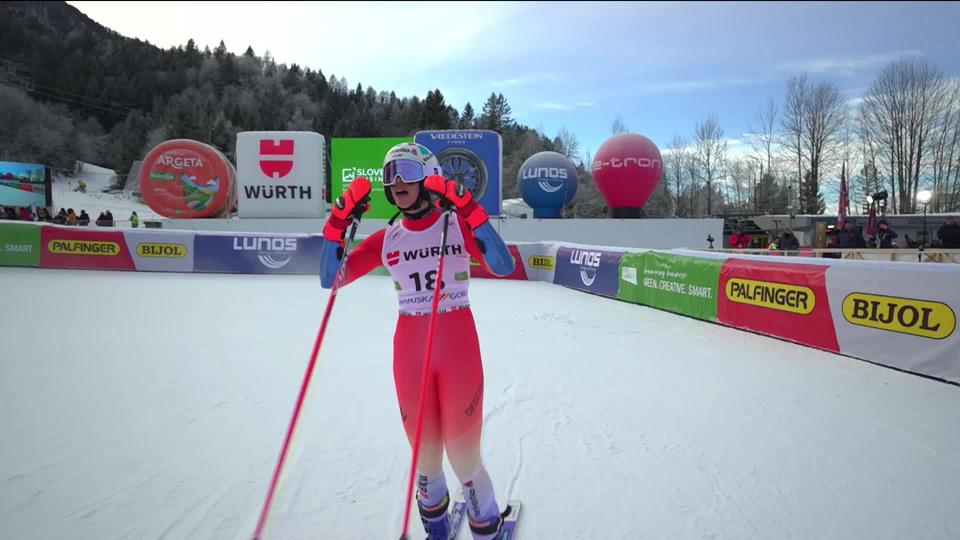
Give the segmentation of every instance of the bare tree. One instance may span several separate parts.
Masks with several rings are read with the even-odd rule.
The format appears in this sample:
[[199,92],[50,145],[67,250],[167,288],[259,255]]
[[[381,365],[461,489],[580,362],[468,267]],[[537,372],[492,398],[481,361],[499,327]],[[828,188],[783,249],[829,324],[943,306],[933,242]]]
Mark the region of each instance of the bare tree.
[[[794,159],[797,166],[796,173],[796,185],[801,186],[803,182],[804,172],[805,145],[803,144],[804,124],[804,107],[809,91],[806,73],[792,79],[788,82],[784,103],[784,111],[782,119],[782,145]],[[793,201],[788,201],[788,204],[793,204]]]
[[872,84],[864,98],[863,104],[866,135],[876,147],[884,165],[889,167],[888,173],[892,196],[899,197],[899,205],[893,204],[900,212],[911,213],[916,211],[915,195],[918,189],[922,169],[935,147],[934,131],[945,112],[949,102],[949,85],[937,68],[922,59],[909,58],[895,61],[886,67]]
[[671,187],[671,191],[674,197],[674,202],[673,206],[675,215],[679,217],[689,217],[693,215],[688,191],[689,183],[687,179],[689,178],[687,165],[689,161],[688,141],[680,136],[674,136],[670,142],[668,150],[663,153],[663,175],[662,182],[668,183]]
[[[769,171],[773,168],[774,154],[774,148],[777,143],[778,134],[777,129],[778,107],[771,97],[763,106],[759,108],[755,116],[748,141],[753,150],[765,160],[765,170]],[[761,177],[764,171],[761,170]]]
[[576,136],[570,131],[566,127],[562,127],[559,131],[557,136],[554,140],[554,145],[559,153],[560,153],[572,161],[579,153],[579,143]]
[[723,178],[728,144],[724,137],[724,133],[715,116],[711,116],[695,126],[695,141],[694,158],[698,176],[704,183],[706,190],[706,215],[713,215],[713,202],[715,191],[714,183]]
[[931,173],[933,185],[933,190],[936,196],[933,201],[934,212],[953,212],[960,208],[960,84],[954,82],[947,96],[947,102],[942,115],[938,120],[936,125],[932,153]]
[[812,214],[823,213],[823,198],[821,192],[824,175],[841,155],[843,147],[842,142],[843,129],[847,122],[847,106],[838,89],[833,83],[823,82],[811,89],[804,104],[804,142],[808,159],[808,173],[802,186],[802,212]]
[[629,128],[623,121],[621,116],[617,115],[613,122],[611,126],[611,134],[616,135],[629,132]]

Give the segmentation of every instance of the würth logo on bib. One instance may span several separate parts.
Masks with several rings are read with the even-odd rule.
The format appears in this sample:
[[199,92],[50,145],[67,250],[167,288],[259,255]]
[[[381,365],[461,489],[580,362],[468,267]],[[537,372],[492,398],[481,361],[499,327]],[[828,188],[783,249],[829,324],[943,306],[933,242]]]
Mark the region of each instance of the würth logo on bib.
[[395,251],[391,252],[388,252],[386,256],[387,260],[387,264],[390,266],[394,266],[399,263],[400,255],[399,251]]
[[[293,166],[294,144],[294,140],[260,140],[260,158],[259,165],[262,172],[268,177],[274,179],[279,179],[284,177],[291,172]],[[287,159],[275,159],[278,157],[283,157]]]

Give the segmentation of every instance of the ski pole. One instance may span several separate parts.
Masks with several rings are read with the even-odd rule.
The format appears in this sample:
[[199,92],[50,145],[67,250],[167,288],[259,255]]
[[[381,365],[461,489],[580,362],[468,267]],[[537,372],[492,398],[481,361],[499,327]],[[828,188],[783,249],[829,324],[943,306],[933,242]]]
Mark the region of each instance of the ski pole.
[[441,233],[441,241],[438,268],[438,282],[435,286],[427,335],[427,341],[424,364],[422,370],[419,402],[417,415],[412,457],[408,483],[406,489],[406,502],[404,506],[404,516],[400,540],[408,540],[407,535],[409,524],[409,517],[413,491],[413,485],[421,439],[422,424],[433,345],[433,339],[443,281],[444,256],[446,245],[450,210],[446,210],[443,215],[444,220]]
[[346,272],[347,261],[359,222],[358,216],[352,222],[345,244],[344,253],[326,305],[321,324],[319,328],[311,354],[282,446],[279,458],[276,464],[266,498],[263,505],[252,540],[261,540],[264,529],[279,479],[299,417],[319,351],[335,301],[339,287],[343,280]]

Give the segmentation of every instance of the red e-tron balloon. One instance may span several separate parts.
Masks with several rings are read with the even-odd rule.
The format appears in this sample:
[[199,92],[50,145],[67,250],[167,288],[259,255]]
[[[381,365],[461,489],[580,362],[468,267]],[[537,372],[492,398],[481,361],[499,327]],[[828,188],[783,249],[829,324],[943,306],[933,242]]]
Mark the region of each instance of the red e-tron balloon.
[[173,218],[204,218],[219,217],[229,212],[236,199],[236,173],[232,164],[214,147],[197,141],[180,139],[163,142],[153,148],[144,159],[140,170],[141,190],[144,201],[161,216]]
[[661,176],[662,164],[660,151],[652,141],[642,135],[630,133],[624,133],[612,137],[602,144],[592,162],[593,177],[598,190],[610,208],[641,208],[654,191]]

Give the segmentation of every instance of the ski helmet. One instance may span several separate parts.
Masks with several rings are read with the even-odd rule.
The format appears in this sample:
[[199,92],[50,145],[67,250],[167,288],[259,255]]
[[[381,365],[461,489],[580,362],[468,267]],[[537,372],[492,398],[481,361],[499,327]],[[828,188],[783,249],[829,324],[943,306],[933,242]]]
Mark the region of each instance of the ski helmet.
[[[389,203],[396,206],[390,187],[398,180],[407,183],[422,183],[428,175],[443,175],[442,169],[436,157],[431,151],[424,146],[413,142],[397,144],[386,153],[383,164],[383,175],[384,193]],[[409,208],[415,207],[423,200],[430,201],[430,196],[421,185],[418,198]]]

